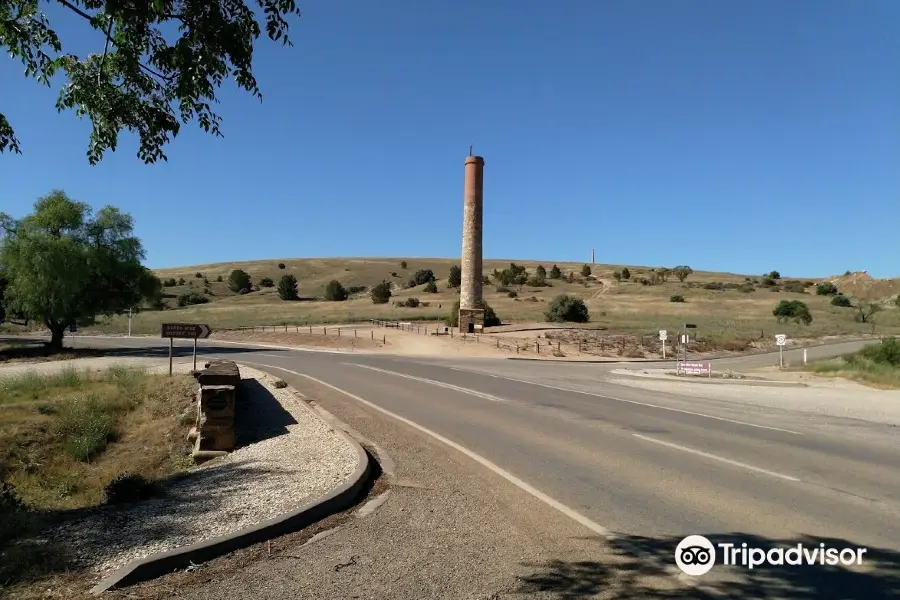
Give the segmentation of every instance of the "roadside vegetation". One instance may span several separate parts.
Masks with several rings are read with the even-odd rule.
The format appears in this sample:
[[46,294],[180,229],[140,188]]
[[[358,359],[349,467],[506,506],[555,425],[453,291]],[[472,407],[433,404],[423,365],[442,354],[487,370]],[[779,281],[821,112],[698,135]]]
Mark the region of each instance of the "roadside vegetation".
[[893,337],[885,338],[879,343],[866,346],[856,353],[837,359],[811,363],[807,369],[822,376],[838,376],[879,387],[900,389],[900,339]]
[[5,588],[67,570],[65,549],[31,541],[45,527],[74,509],[138,500],[164,492],[158,480],[192,466],[186,435],[194,419],[190,409],[195,383],[192,377],[155,375],[133,367],[113,367],[101,372],[91,372],[70,367],[52,373],[28,372],[0,377],[0,515],[0,596]]

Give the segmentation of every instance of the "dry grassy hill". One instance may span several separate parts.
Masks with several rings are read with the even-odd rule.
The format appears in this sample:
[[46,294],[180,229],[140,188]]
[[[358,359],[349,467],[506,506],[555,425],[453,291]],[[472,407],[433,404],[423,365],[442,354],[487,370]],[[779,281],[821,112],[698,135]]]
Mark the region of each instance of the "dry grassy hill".
[[[205,322],[218,329],[257,325],[349,322],[369,319],[436,320],[446,317],[459,292],[446,286],[450,267],[459,264],[459,260],[424,258],[344,258],[340,259],[288,259],[211,264],[158,270],[160,279],[184,279],[184,284],[165,288],[170,305],[183,293],[209,291],[207,304],[140,313],[133,321],[134,333],[156,333],[162,321]],[[685,321],[698,324],[705,336],[726,340],[749,340],[782,332],[796,338],[873,332],[870,324],[855,323],[856,309],[831,306],[829,297],[815,295],[815,284],[822,280],[782,277],[775,286],[765,286],[764,277],[697,271],[682,284],[673,277],[659,285],[643,285],[640,279],[649,277],[652,268],[628,265],[632,280],[617,282],[612,275],[624,265],[592,265],[592,277],[575,281],[551,280],[552,287],[513,286],[519,297],[513,298],[505,291],[498,291],[496,284],[485,285],[485,298],[505,323],[541,322],[548,302],[559,293],[583,297],[591,314],[591,326],[618,332],[650,334],[661,328],[675,330]],[[232,269],[242,269],[250,274],[255,285],[267,277],[276,283],[283,274],[292,274],[299,280],[301,302],[282,302],[273,287],[241,295],[230,292],[226,283]],[[385,280],[394,283],[394,296],[389,304],[374,305],[365,290],[345,302],[328,302],[321,299],[327,282],[337,279],[346,287],[369,287]],[[777,323],[771,312],[780,299],[800,299],[808,304],[815,320],[810,326]],[[831,279],[848,295],[862,294],[867,299],[882,293],[885,300],[899,288],[894,283],[863,282],[857,277]],[[884,311],[875,317],[876,333],[900,333],[900,311],[886,301]],[[415,271],[430,268],[438,279],[438,294],[424,293],[423,286],[405,287]],[[128,328],[123,318],[118,317],[102,323],[101,330],[121,332]],[[484,275],[509,266],[510,260],[485,260]],[[557,263],[562,272],[580,274],[583,263]],[[525,266],[531,274],[540,263],[550,272],[553,262],[512,261]],[[415,308],[395,306],[394,302],[416,297],[424,304]],[[672,295],[684,296],[684,303],[670,302]]]

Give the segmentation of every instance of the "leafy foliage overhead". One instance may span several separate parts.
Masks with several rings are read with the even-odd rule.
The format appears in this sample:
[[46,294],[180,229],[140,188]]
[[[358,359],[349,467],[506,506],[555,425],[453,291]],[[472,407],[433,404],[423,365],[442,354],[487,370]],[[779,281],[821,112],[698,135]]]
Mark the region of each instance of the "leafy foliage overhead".
[[[88,117],[93,125],[87,152],[90,164],[101,162],[106,150],[116,151],[119,133],[128,129],[140,138],[138,157],[147,164],[167,159],[162,148],[179,133],[181,124],[196,120],[203,130],[221,138],[221,119],[212,109],[218,88],[231,76],[240,88],[263,100],[252,68],[254,45],[264,26],[267,37],[290,47],[288,19],[301,15],[294,0],[255,0],[263,15],[259,15],[244,0],[152,0],[144,3],[127,0],[56,0],[85,27],[95,30],[94,46],[84,58],[68,51],[37,0],[0,0],[0,47],[25,65],[25,75],[49,87],[56,74],[66,78],[56,104],[59,111],[74,109],[78,117]],[[21,153],[21,147],[9,120],[0,112],[0,150]]]

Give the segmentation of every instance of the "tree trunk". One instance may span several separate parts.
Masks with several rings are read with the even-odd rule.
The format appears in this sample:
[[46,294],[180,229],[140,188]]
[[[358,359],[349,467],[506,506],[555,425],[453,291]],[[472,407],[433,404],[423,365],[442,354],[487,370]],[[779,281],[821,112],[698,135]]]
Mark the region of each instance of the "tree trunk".
[[65,330],[65,325],[57,323],[47,323],[51,333],[51,339],[49,343],[49,349],[54,352],[60,352],[63,348],[63,341]]

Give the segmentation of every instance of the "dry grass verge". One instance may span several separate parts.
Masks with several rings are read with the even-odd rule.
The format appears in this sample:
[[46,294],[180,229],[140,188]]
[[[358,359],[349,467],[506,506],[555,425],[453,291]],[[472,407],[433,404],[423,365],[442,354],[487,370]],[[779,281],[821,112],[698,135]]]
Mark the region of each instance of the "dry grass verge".
[[29,597],[37,588],[48,589],[48,580],[62,576],[67,567],[66,551],[56,545],[35,543],[34,536],[50,522],[66,518],[73,510],[99,505],[104,501],[104,488],[120,474],[137,474],[152,482],[191,466],[186,435],[194,417],[190,410],[196,382],[189,376],[153,375],[137,368],[113,367],[99,374],[69,368],[52,374],[28,373],[0,378],[0,515],[0,594],[9,593],[16,597]]
[[852,380],[873,387],[884,389],[900,389],[900,341],[896,338],[885,338],[881,343],[868,346],[856,353],[837,359],[811,363],[805,369],[821,376],[841,377]]
[[105,350],[86,348],[67,348],[60,352],[53,351],[45,343],[34,340],[24,340],[20,341],[0,343],[0,365],[27,362],[46,362],[100,356],[104,355]]

